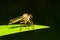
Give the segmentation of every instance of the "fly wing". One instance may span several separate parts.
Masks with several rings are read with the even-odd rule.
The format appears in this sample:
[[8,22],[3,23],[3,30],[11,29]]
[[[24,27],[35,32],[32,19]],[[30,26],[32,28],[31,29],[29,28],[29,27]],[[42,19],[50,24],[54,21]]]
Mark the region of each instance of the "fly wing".
[[9,24],[12,24],[20,21],[21,19],[22,21],[22,17],[16,17],[18,18],[14,18],[9,21]]

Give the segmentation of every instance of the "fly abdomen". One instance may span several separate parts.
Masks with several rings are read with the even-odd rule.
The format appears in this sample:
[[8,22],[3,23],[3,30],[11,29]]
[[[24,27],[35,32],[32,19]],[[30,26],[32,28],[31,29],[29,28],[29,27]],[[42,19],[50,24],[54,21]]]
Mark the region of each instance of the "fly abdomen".
[[17,22],[21,20],[23,18],[13,18],[15,19],[11,19],[9,23],[10,24],[16,23]]

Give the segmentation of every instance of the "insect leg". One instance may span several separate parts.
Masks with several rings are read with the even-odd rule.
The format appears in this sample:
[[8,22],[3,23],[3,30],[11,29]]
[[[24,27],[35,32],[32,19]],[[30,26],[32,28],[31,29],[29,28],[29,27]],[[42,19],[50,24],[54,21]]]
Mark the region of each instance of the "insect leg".
[[25,24],[29,31],[29,28],[27,24],[28,21],[25,20]]
[[23,26],[22,22],[20,22],[20,30],[22,30],[22,26]]
[[33,27],[34,30],[34,26],[33,21],[29,20],[29,22]]

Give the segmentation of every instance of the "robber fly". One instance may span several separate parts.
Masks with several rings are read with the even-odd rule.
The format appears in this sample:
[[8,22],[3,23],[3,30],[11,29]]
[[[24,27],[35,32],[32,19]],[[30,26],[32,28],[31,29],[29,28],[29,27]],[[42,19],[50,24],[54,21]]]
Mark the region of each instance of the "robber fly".
[[[26,23],[28,23],[32,25],[33,25],[33,23],[31,19],[32,18],[34,17],[30,14],[26,13],[25,12],[22,16],[15,18],[11,19],[9,22],[9,24],[14,24],[12,23],[20,22],[21,27],[23,23],[28,27],[27,25],[29,25]],[[29,29],[30,28],[28,28],[28,29]]]

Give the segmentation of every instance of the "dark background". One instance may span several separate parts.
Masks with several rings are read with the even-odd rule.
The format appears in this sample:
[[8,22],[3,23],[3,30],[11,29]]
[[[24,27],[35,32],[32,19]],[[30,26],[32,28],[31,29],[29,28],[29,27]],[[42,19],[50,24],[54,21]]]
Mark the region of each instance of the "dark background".
[[[47,25],[51,27],[52,28],[47,29],[43,29],[32,31],[20,33],[9,35],[1,37],[0,36],[0,40],[59,40],[59,36],[57,36],[59,33],[60,33],[59,30],[57,35],[57,33],[56,29],[57,25],[56,25],[59,21],[60,20],[59,17],[60,19],[59,13],[58,15],[59,11],[55,9],[59,7],[57,5],[56,7],[56,2],[59,3],[55,0],[14,0],[16,1],[11,0],[5,1],[7,0],[3,1],[4,0],[0,1],[0,25],[3,25],[8,24],[9,20],[16,17],[20,16],[24,13],[26,12],[32,14],[33,16],[33,20],[34,24],[44,25],[48,26]],[[58,13],[56,13],[57,11]]]

